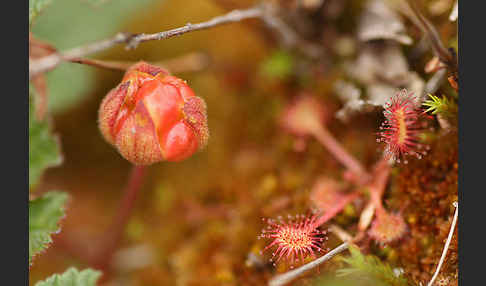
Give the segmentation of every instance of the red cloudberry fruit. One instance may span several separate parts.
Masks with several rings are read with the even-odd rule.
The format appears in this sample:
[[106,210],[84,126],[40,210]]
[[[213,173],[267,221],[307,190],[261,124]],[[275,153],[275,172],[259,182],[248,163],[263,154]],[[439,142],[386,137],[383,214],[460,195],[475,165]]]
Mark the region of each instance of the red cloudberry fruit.
[[422,130],[421,126],[418,121],[420,116],[423,114],[417,106],[415,102],[415,97],[404,89],[398,93],[391,97],[384,107],[385,120],[380,128],[378,143],[383,141],[386,145],[385,150],[385,157],[396,159],[398,163],[406,155],[413,155],[420,159],[426,153],[423,145],[419,143],[419,135]]
[[143,62],[139,62],[128,69],[119,85],[108,93],[102,102],[99,111],[99,128],[106,141],[115,146],[123,157],[136,165],[147,165],[164,160],[171,161],[179,161],[187,158],[207,145],[209,135],[206,112],[206,105],[203,99],[197,97],[185,81],[171,75],[164,69]]
[[287,222],[283,221],[280,216],[278,220],[270,219],[264,219],[267,223],[267,227],[263,229],[259,238],[269,238],[274,240],[269,245],[265,247],[264,251],[276,245],[277,249],[272,253],[272,257],[270,260],[275,265],[282,257],[291,263],[292,267],[296,259],[301,258],[302,264],[308,255],[315,257],[314,251],[323,251],[321,244],[326,238],[321,236],[327,232],[318,230],[318,225],[316,225],[317,215],[310,216],[298,215],[295,218],[290,216]]

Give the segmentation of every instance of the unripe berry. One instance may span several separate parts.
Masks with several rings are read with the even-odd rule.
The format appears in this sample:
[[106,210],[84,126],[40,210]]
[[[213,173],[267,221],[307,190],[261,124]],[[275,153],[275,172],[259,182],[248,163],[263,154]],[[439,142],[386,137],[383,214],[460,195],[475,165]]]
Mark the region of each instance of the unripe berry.
[[99,111],[99,128],[104,138],[111,144],[116,147],[122,156],[135,165],[147,165],[165,160],[170,161],[182,161],[206,146],[209,136],[206,112],[206,105],[203,99],[197,97],[185,81],[171,75],[164,69],[143,62],[139,62],[128,69],[119,85],[110,91],[102,101]]

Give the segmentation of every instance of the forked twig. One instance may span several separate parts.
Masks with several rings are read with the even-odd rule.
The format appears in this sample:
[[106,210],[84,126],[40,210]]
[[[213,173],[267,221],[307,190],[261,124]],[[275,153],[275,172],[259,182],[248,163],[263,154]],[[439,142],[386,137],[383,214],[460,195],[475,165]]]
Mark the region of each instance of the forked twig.
[[449,51],[444,45],[441,39],[437,30],[423,14],[421,13],[414,0],[405,0],[400,3],[404,4],[402,5],[403,11],[418,28],[420,28],[429,41],[433,52],[441,61],[451,67],[453,71],[457,71],[457,59],[454,54]]
[[[305,42],[288,26],[276,16],[275,8],[269,3],[265,2],[246,9],[235,9],[223,15],[217,16],[207,21],[194,24],[188,23],[184,26],[165,31],[150,34],[140,33],[129,33],[121,32],[110,38],[88,44],[60,53],[55,53],[29,62],[29,80],[38,74],[53,69],[59,64],[64,61],[68,61],[82,63],[78,60],[84,57],[110,48],[119,44],[126,44],[125,49],[134,49],[141,43],[149,41],[166,39],[194,31],[202,30],[225,24],[237,22],[247,19],[254,18],[260,18],[268,27],[277,31],[281,36],[283,41],[288,47],[292,47],[296,46],[309,56],[315,57],[320,55],[321,49],[317,46]],[[115,64],[114,69],[120,69]],[[90,62],[96,65],[97,63]]]
[[238,22],[245,19],[261,17],[263,14],[263,6],[258,5],[248,9],[242,10],[234,10],[224,15],[218,16],[213,18],[208,21],[195,24],[189,23],[181,27],[157,33],[151,34],[139,33],[141,34],[123,33],[119,33],[112,37],[104,40],[95,42],[60,53],[56,53],[39,59],[30,61],[29,66],[29,79],[42,72],[50,70],[55,67],[61,62],[83,57],[95,53],[105,50],[117,44],[126,43],[126,49],[132,49],[137,47],[140,43],[148,41],[165,39],[180,35],[193,31],[201,30],[228,23]]

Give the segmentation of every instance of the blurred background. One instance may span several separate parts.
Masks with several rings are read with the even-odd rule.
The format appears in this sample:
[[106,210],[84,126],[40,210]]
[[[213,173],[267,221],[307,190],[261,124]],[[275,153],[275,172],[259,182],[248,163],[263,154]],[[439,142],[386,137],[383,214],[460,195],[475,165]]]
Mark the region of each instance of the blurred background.
[[[263,224],[260,218],[308,212],[311,207],[309,196],[311,187],[320,175],[342,178],[342,167],[314,140],[299,141],[279,128],[278,119],[284,106],[301,92],[310,92],[324,102],[331,118],[329,128],[348,150],[368,167],[379,158],[381,150],[376,140],[376,132],[383,119],[380,104],[399,86],[423,93],[434,74],[427,74],[423,67],[434,56],[423,43],[421,32],[406,19],[393,13],[389,15],[378,8],[363,0],[308,0],[298,9],[293,1],[273,1],[285,11],[285,20],[302,38],[318,47],[317,57],[309,56],[305,48],[283,49],[281,36],[256,18],[185,34],[175,38],[144,43],[129,52],[121,45],[95,55],[95,59],[157,62],[190,57],[187,71],[177,71],[176,75],[186,80],[195,93],[206,101],[211,136],[207,148],[181,163],[163,162],[151,166],[120,245],[110,265],[112,272],[103,285],[262,285],[276,273],[285,271],[268,263],[269,253],[259,254],[266,242],[257,239]],[[94,254],[114,217],[132,166],[103,140],[97,125],[97,111],[102,98],[120,82],[123,72],[102,69],[70,63],[63,63],[47,74],[48,107],[53,117],[53,129],[60,137],[64,160],[63,165],[47,170],[37,191],[62,190],[71,195],[60,233],[55,235],[51,247],[36,258],[30,270],[30,284],[72,266],[89,267],[77,253]],[[34,36],[64,50],[109,37],[119,31],[152,33],[206,20],[234,9],[249,7],[257,2],[242,0],[70,0],[56,1],[39,16],[32,30]],[[429,278],[442,249],[442,240],[447,234],[447,219],[451,211],[450,203],[457,199],[457,142],[455,133],[449,133],[434,155],[403,167],[408,177],[397,178],[390,204],[398,209],[403,201],[413,203],[421,189],[434,188],[437,192],[427,195],[426,202],[434,201],[433,221],[419,220],[417,214],[430,215],[417,204],[405,211],[406,222],[420,221],[408,242],[402,245],[375,249],[378,256],[405,269],[417,280]],[[448,19],[454,1],[447,0],[419,2],[421,7],[436,26],[444,43],[457,49],[456,25]],[[368,21],[378,16],[401,25],[397,30],[381,32],[382,38],[361,39]],[[359,200],[334,219],[334,223],[352,232],[365,202]],[[376,103],[353,109],[349,89],[358,93],[358,97]],[[433,166],[438,169],[424,179],[414,178],[416,170],[427,170]],[[450,86],[442,79],[433,92],[452,93]],[[341,242],[331,234],[327,247],[334,247]],[[298,283],[313,283],[314,272]],[[457,271],[452,261],[449,274]],[[404,189],[399,186],[415,184]]]

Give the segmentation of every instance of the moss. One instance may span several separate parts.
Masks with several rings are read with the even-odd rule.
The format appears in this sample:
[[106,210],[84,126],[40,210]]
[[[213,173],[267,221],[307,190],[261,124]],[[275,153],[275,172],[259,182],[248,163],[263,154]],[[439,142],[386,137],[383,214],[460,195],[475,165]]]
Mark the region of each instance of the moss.
[[[409,228],[409,234],[397,248],[398,259],[403,266],[406,273],[410,273],[416,282],[429,280],[441,255],[445,240],[448,234],[454,211],[453,202],[457,201],[457,182],[458,178],[457,163],[458,158],[457,141],[457,133],[450,132],[446,134],[439,134],[430,144],[431,149],[428,155],[420,160],[410,160],[409,165],[398,165],[399,172],[392,182],[392,195],[387,201],[390,207],[396,209],[403,209],[404,215],[407,220]],[[457,236],[455,236],[450,246],[447,258],[441,272],[446,276],[454,275],[457,270]]]

